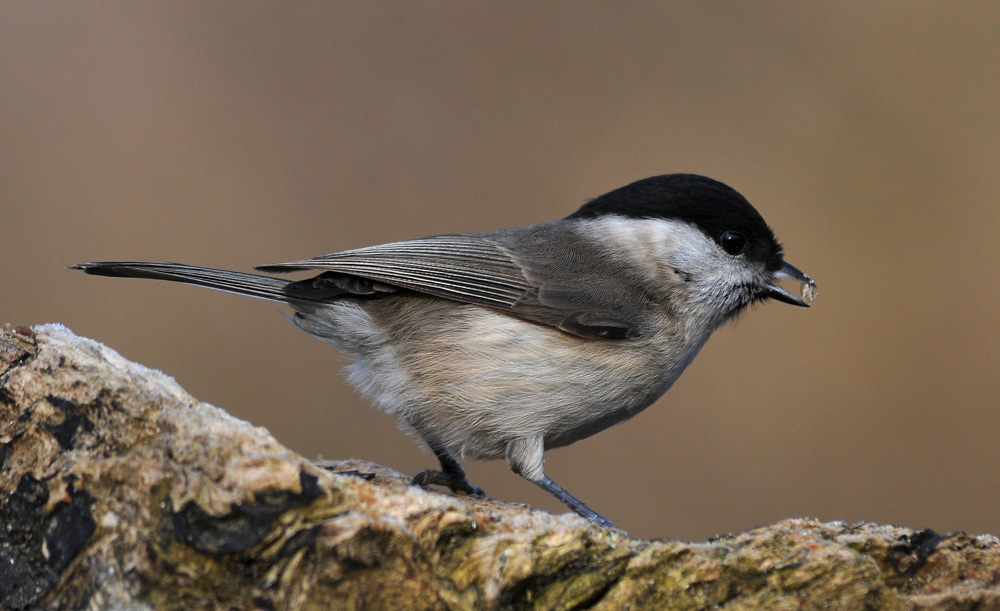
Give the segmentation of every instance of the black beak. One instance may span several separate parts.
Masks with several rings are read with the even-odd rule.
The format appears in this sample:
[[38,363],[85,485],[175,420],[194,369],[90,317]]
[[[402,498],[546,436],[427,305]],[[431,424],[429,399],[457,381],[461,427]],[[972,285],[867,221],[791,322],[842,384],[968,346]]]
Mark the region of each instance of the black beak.
[[[786,303],[803,307],[809,307],[816,297],[817,291],[817,285],[809,276],[787,262],[783,262],[782,266],[773,276],[772,281],[765,285],[764,296]],[[776,284],[774,280],[785,278],[795,280],[801,284],[801,296],[794,295]]]

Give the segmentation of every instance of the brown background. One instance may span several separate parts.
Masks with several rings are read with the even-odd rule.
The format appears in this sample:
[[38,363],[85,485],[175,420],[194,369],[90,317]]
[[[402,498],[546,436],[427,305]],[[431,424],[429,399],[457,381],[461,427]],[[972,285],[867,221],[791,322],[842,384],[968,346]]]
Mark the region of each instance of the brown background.
[[[699,539],[799,515],[1000,534],[997,277],[1000,165],[1000,6],[996,3],[653,3],[353,4],[183,3],[13,3],[0,8],[0,323],[61,322],[175,378],[195,395],[269,429],[306,456],[369,458],[411,474],[432,463],[432,457],[344,385],[339,355],[285,323],[272,304],[166,283],[91,278],[62,268],[71,263],[107,259],[171,260],[238,269],[393,240],[528,224],[565,216],[588,198],[648,175],[680,171],[703,173],[733,185],[755,204],[783,240],[789,260],[819,280],[819,299],[810,311],[769,303],[719,332],[666,398],[629,423],[547,456],[550,476],[635,535]],[[497,463],[468,465],[472,480],[493,495],[561,512],[559,504]]]

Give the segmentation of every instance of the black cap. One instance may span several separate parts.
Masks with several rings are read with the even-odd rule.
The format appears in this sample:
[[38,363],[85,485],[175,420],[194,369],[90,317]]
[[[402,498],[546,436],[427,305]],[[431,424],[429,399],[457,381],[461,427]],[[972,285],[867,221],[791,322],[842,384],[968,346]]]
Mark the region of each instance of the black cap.
[[719,181],[696,174],[668,174],[643,179],[612,191],[588,202],[566,219],[592,219],[611,215],[625,218],[644,219],[658,218],[678,220],[696,226],[712,239],[720,243],[727,234],[738,233],[746,238],[747,244],[744,252],[748,258],[764,262],[769,270],[778,270],[783,263],[782,248],[762,217],[740,193]]

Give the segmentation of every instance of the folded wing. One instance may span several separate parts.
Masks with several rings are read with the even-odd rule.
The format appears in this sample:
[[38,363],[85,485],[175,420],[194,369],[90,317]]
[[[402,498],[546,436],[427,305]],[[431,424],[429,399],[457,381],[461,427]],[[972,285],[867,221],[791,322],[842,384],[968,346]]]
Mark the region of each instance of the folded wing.
[[[290,294],[321,298],[328,289],[330,296],[347,292],[360,295],[389,292],[398,287],[457,301],[485,306],[587,338],[623,339],[640,336],[639,318],[648,298],[628,282],[626,274],[619,273],[602,253],[589,252],[594,247],[567,234],[565,228],[548,224],[514,230],[477,234],[447,235],[375,246],[291,262],[258,266],[257,270],[272,273],[312,270],[325,272],[318,277],[289,285]],[[355,290],[344,289],[359,284],[358,278],[366,280]]]

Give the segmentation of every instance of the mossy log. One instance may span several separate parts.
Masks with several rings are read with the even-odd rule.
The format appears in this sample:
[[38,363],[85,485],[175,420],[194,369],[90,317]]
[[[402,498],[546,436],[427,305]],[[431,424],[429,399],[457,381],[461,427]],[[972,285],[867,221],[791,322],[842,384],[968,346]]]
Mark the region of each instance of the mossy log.
[[793,520],[701,543],[633,539],[619,531],[600,529],[573,515],[553,515],[515,504],[412,487],[399,473],[360,460],[316,463],[281,446],[269,433],[194,399],[166,375],[130,362],[108,348],[55,324],[4,329],[0,335],[0,609],[596,609],[686,609],[911,608],[944,609],[1000,608],[1000,542],[997,538],[886,526]]

